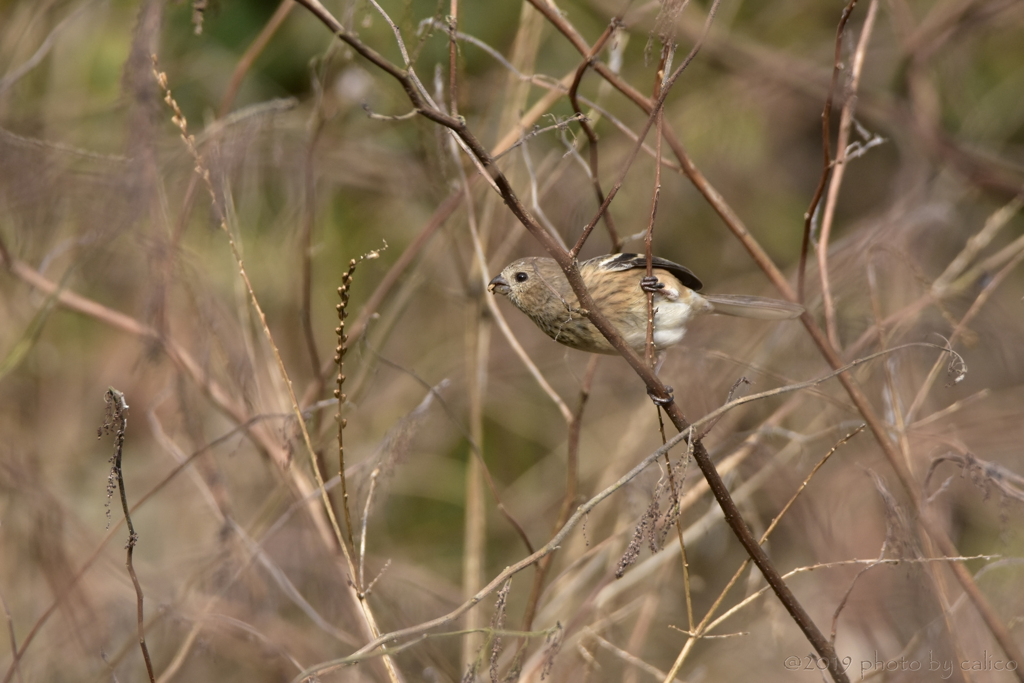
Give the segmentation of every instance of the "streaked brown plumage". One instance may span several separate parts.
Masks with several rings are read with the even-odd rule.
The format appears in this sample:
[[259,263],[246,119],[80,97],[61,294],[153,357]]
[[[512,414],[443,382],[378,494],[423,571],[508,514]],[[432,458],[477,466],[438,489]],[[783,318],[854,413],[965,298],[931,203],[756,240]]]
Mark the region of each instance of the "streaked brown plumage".
[[[579,303],[561,269],[552,258],[531,257],[514,261],[489,283],[489,292],[506,295],[513,304],[527,315],[551,338],[572,348],[594,353],[612,354],[617,352],[580,310]],[[697,294],[703,284],[693,273],[681,265],[656,257],[651,261],[656,282],[649,283],[655,294],[654,346],[659,350],[678,344],[684,336],[688,322],[698,314],[714,312],[743,317],[776,320],[796,318],[804,308],[788,302],[757,297]],[[581,263],[579,268],[583,281],[598,307],[637,353],[644,353],[647,326],[647,297],[641,285],[646,271],[646,258],[641,255],[624,253],[597,257]]]

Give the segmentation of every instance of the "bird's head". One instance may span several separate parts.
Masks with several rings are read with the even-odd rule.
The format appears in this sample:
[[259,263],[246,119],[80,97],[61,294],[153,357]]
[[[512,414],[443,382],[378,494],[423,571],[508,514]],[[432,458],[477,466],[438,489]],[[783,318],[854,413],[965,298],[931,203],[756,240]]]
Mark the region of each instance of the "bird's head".
[[500,274],[491,280],[487,290],[494,294],[501,294],[507,296],[513,304],[525,312],[536,311],[538,306],[543,307],[550,301],[559,302],[561,297],[558,292],[565,288],[560,286],[566,279],[553,259],[531,257],[517,260],[505,267]]

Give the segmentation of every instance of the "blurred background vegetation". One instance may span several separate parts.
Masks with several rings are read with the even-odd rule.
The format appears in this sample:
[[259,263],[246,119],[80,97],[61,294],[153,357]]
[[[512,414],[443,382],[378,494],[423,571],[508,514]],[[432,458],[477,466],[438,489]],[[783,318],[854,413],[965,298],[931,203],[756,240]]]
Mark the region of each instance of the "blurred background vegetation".
[[[95,440],[108,385],[123,391],[130,406],[123,472],[139,540],[133,559],[145,597],[146,638],[158,680],[289,681],[321,663],[349,656],[378,633],[412,627],[450,612],[528,550],[483,481],[478,452],[504,506],[536,549],[550,539],[566,498],[570,426],[496,324],[483,284],[513,258],[544,253],[485,183],[461,180],[478,172],[440,127],[416,115],[398,84],[343,44],[303,6],[286,1],[5,0],[0,7],[0,590],[7,617],[0,666],[7,680],[146,680],[136,632],[136,596],[125,568],[119,501],[106,494],[111,439]],[[1018,266],[1024,252],[1024,4],[1016,0],[859,0],[846,26],[831,125],[833,154],[843,106],[856,102],[851,140],[871,148],[848,163],[834,206],[827,270],[835,307],[833,344],[846,361],[908,342],[953,343],[970,371],[956,383],[938,349],[911,347],[868,362],[854,372],[909,469],[918,494],[964,555],[982,592],[1019,643],[1024,639],[1021,518],[1024,493],[1024,284]],[[687,603],[674,514],[685,531],[693,612],[699,621],[745,558],[694,466],[680,465],[682,505],[663,492],[657,515],[644,517],[667,470],[655,464],[595,508],[561,543],[533,598],[534,567],[516,574],[501,605],[493,592],[468,613],[396,653],[389,668],[379,655],[320,675],[320,681],[661,680],[686,644]],[[915,511],[870,431],[845,443],[813,478],[766,545],[780,570],[883,556],[899,565],[837,565],[790,578],[794,591],[826,634],[832,625],[851,677],[934,681],[928,662],[951,663],[951,680],[1006,681],[1014,674],[973,663],[1007,659],[953,576],[915,524]],[[723,1],[707,38],[668,98],[664,115],[698,167],[781,269],[795,282],[805,216],[822,172],[822,120],[843,4],[817,0]],[[498,162],[523,201],[573,243],[598,206],[587,173],[588,143],[563,92],[529,113],[583,57],[529,2],[458,2],[457,111],[489,150],[519,144]],[[756,535],[763,531],[819,460],[863,421],[834,379],[805,391],[732,410],[704,439]],[[698,321],[661,371],[691,421],[720,406],[742,375],[759,391],[825,375],[830,369],[801,325],[709,318]],[[665,148],[653,250],[693,269],[711,291],[781,296]],[[580,428],[578,488],[567,510],[607,487],[661,444],[657,412],[621,358],[599,360]],[[820,680],[806,641],[770,593],[746,607],[692,648],[676,674],[680,680]],[[710,3],[565,1],[558,10],[590,45],[622,11],[625,23],[598,56],[645,96],[651,94],[663,41],[678,42],[677,65],[701,34]],[[380,250],[358,265],[350,288],[344,442],[357,578],[334,542],[288,392],[221,225],[222,219],[242,258],[328,480],[338,472],[333,365],[338,294],[349,260]],[[449,1],[382,0],[428,92],[449,103]],[[600,178],[606,192],[622,170],[647,114],[591,71],[579,89],[600,140]],[[553,343],[502,299],[497,310],[570,414],[579,406],[591,359]],[[640,153],[610,210],[627,250],[642,251],[655,176],[653,155]],[[378,53],[401,65],[394,32],[372,1],[325,0],[325,7]],[[217,193],[214,205],[153,75],[155,54]],[[636,562],[615,579],[621,558],[643,519],[654,525],[656,555],[644,540]],[[814,233],[805,304],[819,323],[825,318]],[[876,13],[855,98],[848,79],[869,10]],[[764,587],[759,572],[747,569],[723,609]],[[600,224],[580,256],[607,254],[612,243]],[[487,265],[479,268],[470,225],[480,232]],[[378,577],[362,609],[354,589]]]

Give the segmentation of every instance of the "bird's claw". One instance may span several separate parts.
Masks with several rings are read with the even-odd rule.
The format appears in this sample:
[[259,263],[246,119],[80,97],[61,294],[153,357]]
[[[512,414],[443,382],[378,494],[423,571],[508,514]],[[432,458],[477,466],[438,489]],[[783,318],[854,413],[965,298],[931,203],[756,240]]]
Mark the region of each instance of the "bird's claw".
[[671,386],[666,385],[665,390],[668,395],[666,398],[660,397],[656,395],[648,388],[648,395],[655,404],[662,407],[666,406],[674,402],[673,389]]
[[665,288],[665,284],[658,280],[657,276],[652,275],[648,276],[644,276],[640,282],[640,288],[644,291],[653,294]]

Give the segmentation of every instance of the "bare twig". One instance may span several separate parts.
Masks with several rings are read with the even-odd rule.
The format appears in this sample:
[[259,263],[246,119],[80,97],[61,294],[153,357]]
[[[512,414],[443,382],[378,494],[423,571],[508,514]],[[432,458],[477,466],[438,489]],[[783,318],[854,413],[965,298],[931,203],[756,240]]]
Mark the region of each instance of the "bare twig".
[[[581,386],[577,409],[568,427],[566,481],[566,488],[558,518],[554,526],[556,532],[566,524],[578,495],[578,468],[579,450],[583,413],[589,398],[599,359],[598,355],[593,355],[587,365]],[[554,557],[553,553],[540,560],[535,574],[523,621],[523,630],[528,631],[532,629],[545,579]]]
[[295,5],[294,0],[281,0],[280,4],[258,35],[249,46],[236,65],[225,91],[218,109],[218,119],[226,116],[230,110],[243,80],[255,61],[267,46]]
[[[999,556],[987,555],[978,555],[974,556],[947,556],[932,558],[864,559],[856,559],[822,563],[796,568],[785,574],[784,579],[800,574],[823,569],[862,565],[874,566],[887,564],[897,566],[903,563],[941,563],[960,564],[974,560],[990,560]],[[751,604],[761,596],[767,593],[767,586],[748,596],[742,601],[731,608],[708,626],[709,630],[716,627],[732,616]]]
[[[744,573],[750,562],[750,558],[744,560],[696,627],[691,624],[688,639],[669,672],[664,678],[667,683],[679,670],[698,639],[705,637],[708,632],[724,619],[724,616],[712,622],[712,619],[728,593]],[[759,544],[763,544],[819,470],[840,447],[865,428],[862,425],[835,444],[813,468],[784,506],[774,517],[768,527],[759,539]]]
[[[661,189],[661,167],[664,112],[657,110],[657,132],[654,185],[648,224],[645,237],[646,277],[653,278],[653,232]],[[654,290],[646,290],[647,318],[645,349],[645,359],[650,369],[655,370],[654,327]],[[670,65],[671,56],[675,48],[669,45],[664,45],[655,79],[654,98],[659,99],[666,76],[666,70]],[[596,167],[596,158],[592,162]]]
[[[467,462],[465,479],[462,574],[462,597],[475,594],[484,582],[484,571],[487,540],[487,520],[482,483],[485,477],[491,484],[496,500],[500,501],[483,456],[482,448],[484,441],[484,415],[483,410],[489,354],[490,326],[483,313],[480,298],[486,291],[487,263],[481,258],[483,247],[477,222],[475,203],[463,165],[459,156],[458,147],[450,137],[449,151],[458,171],[459,182],[465,193],[467,222],[477,258],[472,261],[467,291],[465,329],[465,371],[469,398],[470,442],[474,456]],[[464,625],[468,632],[462,643],[462,669],[469,669],[483,646],[483,638],[476,630],[484,624],[482,611],[476,610],[467,613]],[[451,85],[454,100],[455,86],[455,43],[453,38],[450,43],[452,76]],[[532,547],[526,535],[521,532],[527,548]],[[474,275],[479,275],[479,282],[473,282]],[[457,7],[456,0],[452,0],[453,7]],[[521,526],[515,523],[516,528],[522,531]]]
[[52,49],[59,35],[66,27],[76,22],[87,10],[91,9],[92,2],[85,2],[62,20],[52,29],[30,58],[0,78],[0,97],[12,86],[42,62]]
[[450,0],[450,10],[447,18],[449,38],[449,111],[452,115],[457,116],[459,111],[458,104],[458,80],[457,57],[458,53],[456,39],[456,35],[458,31],[458,0]]
[[377,480],[380,473],[380,468],[378,465],[371,473],[369,478],[370,482],[363,513],[360,536],[359,553],[359,565],[358,582],[359,590],[364,594],[368,592],[366,586],[364,574],[366,553],[366,539],[369,514],[376,485]]
[[817,209],[832,169],[831,142],[830,130],[832,105],[842,64],[842,39],[846,24],[858,0],[849,0],[841,15],[836,34],[832,76],[828,90],[822,115],[822,142],[823,162],[821,176],[809,207],[804,215],[804,228],[798,273],[797,300],[803,302],[805,294],[804,287],[807,256],[812,234],[812,223],[816,215]]
[[[3,608],[7,625],[9,637],[9,642],[12,655],[17,659],[18,651],[19,653],[14,625],[13,618],[5,598],[0,592],[0,604]],[[16,661],[14,665],[18,678],[19,682],[23,681],[21,670]]]
[[[1021,250],[987,282],[956,326],[947,341],[948,345],[952,346],[964,332],[995,291],[1010,274],[1024,259],[1024,250]],[[925,381],[919,389],[907,413],[906,418],[908,422],[912,422],[923,405],[924,401],[941,371],[941,364],[934,364]],[[951,381],[956,384],[959,380],[954,377]]]
[[127,424],[127,415],[128,405],[122,392],[110,387],[105,394],[105,400],[107,407],[107,414],[105,422],[99,431],[99,437],[105,432],[114,434],[114,452],[110,460],[112,466],[108,482],[108,495],[114,485],[119,492],[123,515],[128,529],[128,539],[126,545],[126,567],[135,589],[137,600],[137,631],[139,644],[151,683],[155,683],[155,675],[145,637],[144,614],[144,598],[143,591],[133,564],[133,550],[139,539],[131,519],[124,482],[122,465],[123,449]]
[[989,216],[981,230],[969,238],[963,249],[949,264],[940,276],[932,283],[931,292],[937,299],[947,294],[954,282],[960,279],[969,265],[984,248],[988,246],[1001,229],[1024,207],[1024,193],[1015,197],[1002,207]]
[[[602,50],[607,42],[621,25],[621,14],[612,20],[606,29],[594,44],[584,60],[577,69],[573,82],[568,92],[570,102],[577,116],[583,116],[577,93],[582,78],[598,53]],[[598,137],[585,117],[580,124],[589,142],[589,173],[599,205],[603,205],[605,198],[600,182],[598,156]],[[615,253],[621,250],[621,242],[609,211],[604,211],[604,219],[612,244],[611,251]]]
[[870,39],[877,14],[878,0],[871,0],[853,58],[853,65],[845,94],[845,99],[840,120],[840,126],[836,147],[836,157],[831,181],[829,185],[818,238],[817,256],[822,289],[824,318],[827,335],[834,348],[840,349],[835,307],[829,280],[828,251],[832,226],[839,194],[848,160],[848,142],[857,100],[857,94],[868,43]]
[[[662,680],[666,678],[666,673],[649,664],[643,660],[619,648],[592,630],[588,628],[586,635],[593,639],[600,646],[613,654],[620,659],[634,667],[648,674],[657,680]],[[670,681],[678,681],[674,676]]]

